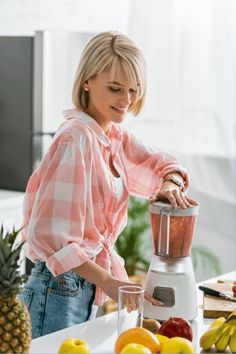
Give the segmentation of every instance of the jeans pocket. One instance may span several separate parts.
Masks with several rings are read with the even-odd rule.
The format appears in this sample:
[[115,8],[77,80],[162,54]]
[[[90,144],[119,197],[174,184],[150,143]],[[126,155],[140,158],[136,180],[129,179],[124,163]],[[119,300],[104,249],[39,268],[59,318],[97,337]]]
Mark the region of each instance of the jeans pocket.
[[29,289],[24,287],[19,297],[21,301],[22,300],[25,303],[29,311],[30,307],[32,300],[34,291],[31,289]]
[[92,290],[93,291],[97,290],[96,289],[96,288],[95,284],[91,283],[87,281],[83,278],[80,276],[75,272],[71,270],[72,271],[68,271],[67,274],[69,274],[76,279],[77,283],[79,283],[82,288],[87,288]]
[[52,279],[51,280],[49,284],[49,290],[48,288],[49,293],[64,296],[75,296],[80,292],[81,286],[81,281],[80,281],[74,277],[68,272],[60,275]]

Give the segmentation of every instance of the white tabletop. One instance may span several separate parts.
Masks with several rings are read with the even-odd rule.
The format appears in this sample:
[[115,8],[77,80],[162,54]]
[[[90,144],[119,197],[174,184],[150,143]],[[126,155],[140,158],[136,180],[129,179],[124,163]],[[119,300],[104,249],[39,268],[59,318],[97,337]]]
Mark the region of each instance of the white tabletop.
[[[89,344],[92,353],[114,353],[114,346],[117,336],[117,312],[113,312],[113,313],[100,317],[82,324],[76,325],[68,328],[33,340],[31,344],[30,353],[57,353],[58,350],[62,341],[70,337],[85,339]],[[195,320],[191,322],[193,331],[193,343],[197,353],[200,353],[201,350],[199,346],[199,338],[201,335],[207,328],[212,321],[212,319],[203,319],[202,311],[203,293],[198,290],[198,316]],[[220,279],[236,279],[236,272],[234,271],[205,281],[206,283],[215,282]]]

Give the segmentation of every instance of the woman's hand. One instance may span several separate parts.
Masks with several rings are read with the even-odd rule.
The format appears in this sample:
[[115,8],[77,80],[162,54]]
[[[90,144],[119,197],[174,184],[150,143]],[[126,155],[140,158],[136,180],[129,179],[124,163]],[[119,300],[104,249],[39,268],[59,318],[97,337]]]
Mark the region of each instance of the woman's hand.
[[166,201],[170,203],[173,208],[177,208],[178,207],[185,209],[192,206],[196,206],[200,204],[199,203],[191,198],[187,196],[186,196],[184,192],[179,189],[181,188],[174,183],[170,181],[165,181],[162,185],[160,189],[153,195],[149,198],[150,202],[161,201]]
[[103,290],[106,294],[108,296],[114,300],[118,302],[119,287],[122,286],[142,286],[139,284],[133,283],[128,281],[124,281],[114,277],[110,275],[109,274],[106,280],[101,286]]
[[152,304],[152,305],[157,306],[163,306],[164,304],[164,303],[152,297],[151,294],[146,291],[145,290],[144,297],[144,298]]
[[[132,283],[128,281],[123,281],[116,278],[112,276],[109,276],[102,286],[102,288],[107,295],[111,298],[116,301],[118,301],[119,287],[122,286],[139,286],[143,287],[140,284]],[[136,294],[132,294],[129,299],[128,296],[125,303],[128,312],[130,312],[136,309],[137,309],[138,305],[139,305],[136,300],[135,295]],[[144,296],[145,299],[150,302],[154,305],[158,306],[162,306],[164,304],[163,303],[153,298],[150,294],[145,291]]]

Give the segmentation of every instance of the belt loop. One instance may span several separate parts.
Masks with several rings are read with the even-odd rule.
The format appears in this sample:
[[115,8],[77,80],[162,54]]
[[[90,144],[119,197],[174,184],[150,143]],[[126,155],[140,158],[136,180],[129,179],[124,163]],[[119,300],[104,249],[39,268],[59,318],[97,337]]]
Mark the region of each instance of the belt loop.
[[46,263],[39,260],[36,260],[36,266],[37,270],[39,270],[41,272],[44,270],[45,266]]

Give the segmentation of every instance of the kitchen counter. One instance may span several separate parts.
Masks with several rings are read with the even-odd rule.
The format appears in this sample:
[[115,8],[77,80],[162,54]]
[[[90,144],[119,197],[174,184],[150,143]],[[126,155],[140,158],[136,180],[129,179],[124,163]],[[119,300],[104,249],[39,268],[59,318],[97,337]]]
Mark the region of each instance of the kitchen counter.
[[[76,325],[60,331],[32,340],[30,351],[30,353],[57,353],[61,343],[66,339],[70,337],[80,338],[85,340],[89,343],[92,353],[114,353],[113,347],[117,337],[117,312],[113,312],[113,313],[100,317],[82,324]],[[193,331],[193,344],[196,349],[196,353],[200,353],[201,349],[199,347],[199,338],[205,331],[213,320],[211,319],[204,319],[202,315],[202,311],[203,293],[199,290],[197,290],[198,294],[198,315],[196,319],[191,322]],[[235,271],[210,279],[204,281],[204,283],[208,283],[215,282],[219,279],[236,279],[236,271]]]
[[0,221],[1,225],[3,223],[5,227],[9,230],[11,230],[15,225],[15,228],[21,227],[22,223],[22,209],[24,193],[22,192],[6,190],[0,189]]

